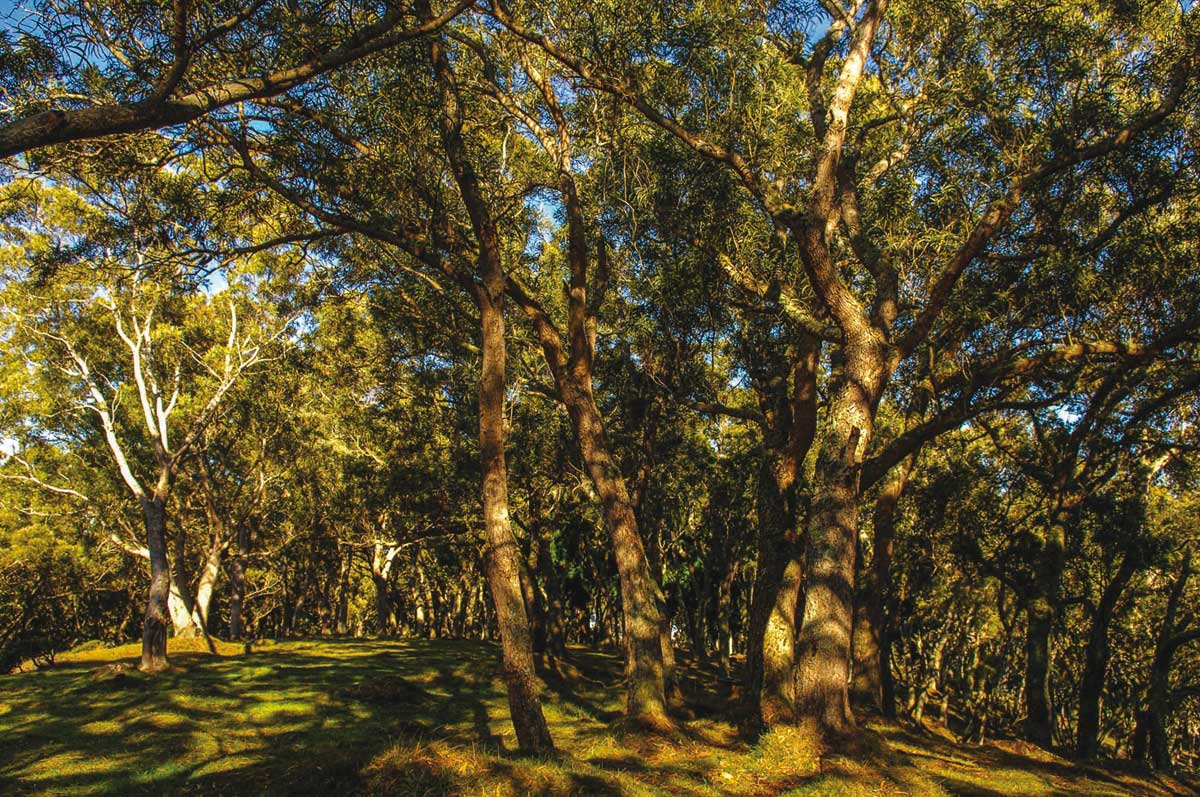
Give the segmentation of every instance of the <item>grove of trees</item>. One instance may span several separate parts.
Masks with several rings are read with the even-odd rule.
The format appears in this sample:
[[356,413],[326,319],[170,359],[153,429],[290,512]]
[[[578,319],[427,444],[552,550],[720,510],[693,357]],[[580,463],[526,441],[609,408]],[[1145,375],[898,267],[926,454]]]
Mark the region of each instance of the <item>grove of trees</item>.
[[35,0],[10,12],[0,46],[0,645],[5,671],[90,640],[141,641],[143,671],[168,669],[167,636],[414,635],[498,640],[516,738],[525,753],[553,751],[536,678],[572,645],[612,646],[624,655],[627,723],[668,733],[676,720],[678,659],[708,663],[740,685],[747,728],[812,722],[832,741],[853,733],[865,714],[941,723],[966,742],[1010,734],[1084,758],[1125,757],[1164,769],[1200,762],[1200,209],[1200,11],[1186,1],[818,0],[664,2],[217,0]]

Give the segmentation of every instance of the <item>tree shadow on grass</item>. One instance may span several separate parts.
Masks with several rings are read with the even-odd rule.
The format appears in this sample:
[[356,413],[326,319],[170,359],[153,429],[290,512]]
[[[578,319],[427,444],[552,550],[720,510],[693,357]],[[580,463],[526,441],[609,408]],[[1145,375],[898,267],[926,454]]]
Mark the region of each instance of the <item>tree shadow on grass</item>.
[[66,665],[42,672],[0,680],[0,781],[5,795],[46,792],[86,794],[359,794],[362,769],[398,739],[429,735],[501,747],[501,740],[491,732],[489,706],[504,706],[503,688],[496,681],[498,652],[478,643],[325,640],[269,647],[246,656],[219,658],[197,654],[173,655],[177,669],[152,678],[133,671],[97,675],[92,665]]

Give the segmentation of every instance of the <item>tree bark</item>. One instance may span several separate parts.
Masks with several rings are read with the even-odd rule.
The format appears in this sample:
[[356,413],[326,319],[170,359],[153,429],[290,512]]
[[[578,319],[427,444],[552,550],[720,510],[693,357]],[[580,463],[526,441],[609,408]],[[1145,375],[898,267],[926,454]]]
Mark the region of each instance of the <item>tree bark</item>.
[[[521,552],[510,525],[506,472],[504,415],[506,350],[503,305],[505,282],[499,238],[494,220],[461,136],[463,114],[456,91],[454,73],[439,38],[430,43],[430,58],[439,87],[443,113],[439,121],[442,143],[479,244],[479,284],[473,284],[473,294],[480,313],[482,370],[479,386],[479,427],[480,455],[483,474],[482,499],[485,530],[488,543],[485,559],[501,640],[504,676],[506,681],[511,716],[520,750],[530,754],[553,753],[554,746],[542,710],[534,666],[531,637],[520,582]],[[427,19],[430,15],[428,0],[422,0],[417,7]]]
[[499,296],[492,298],[485,289],[479,292],[483,339],[483,373],[480,383],[480,447],[483,466],[483,507],[488,544],[486,565],[500,632],[510,709],[520,748],[532,754],[553,751],[553,744],[542,712],[534,668],[532,644],[521,586],[521,552],[509,524],[504,447],[504,325]]
[[1051,649],[1050,644],[1053,626],[1058,609],[1060,585],[1064,563],[1066,530],[1061,520],[1055,520],[1047,530],[1040,552],[1034,592],[1027,606],[1025,693],[1026,712],[1025,733],[1028,740],[1044,748],[1052,747],[1055,739],[1055,726],[1050,687]]
[[168,669],[167,650],[168,599],[171,577],[166,545],[166,518],[164,501],[157,497],[144,497],[141,502],[147,538],[150,569],[150,580],[144,622],[140,670],[147,672],[159,672]]
[[1080,686],[1076,748],[1076,756],[1083,759],[1095,758],[1099,752],[1100,706],[1110,657],[1109,630],[1118,600],[1136,570],[1136,558],[1126,552],[1113,578],[1106,586],[1096,607],[1085,653],[1085,664]]
[[892,604],[895,599],[891,571],[894,548],[896,509],[917,457],[915,452],[892,472],[881,488],[876,503],[873,521],[872,589],[869,598],[869,614],[877,658],[874,663],[871,687],[876,694],[882,716],[888,719],[896,719],[896,703],[895,684],[891,666],[892,640]]
[[246,562],[248,557],[250,545],[250,528],[248,523],[244,522],[238,526],[236,552],[230,563],[230,609],[229,632],[232,639],[241,639],[245,631],[244,611]]
[[817,720],[824,732],[845,733],[855,728],[848,692],[853,622],[853,598],[857,547],[859,483],[863,458],[873,427],[875,410],[886,378],[885,344],[879,331],[865,325],[843,345],[843,364],[829,412],[829,427],[818,454],[813,483],[813,505],[807,529],[807,580],[805,585],[803,622],[799,641],[796,701],[800,715]]
[[569,174],[564,174],[560,180],[567,208],[571,270],[568,351],[559,332],[538,304],[513,282],[508,285],[509,292],[521,304],[534,327],[563,404],[567,409],[587,472],[601,504],[601,510],[616,557],[622,603],[628,682],[626,714],[632,721],[651,727],[670,727],[667,709],[667,661],[673,659],[668,633],[664,634],[661,588],[653,577],[625,481],[606,441],[603,420],[596,405],[592,388],[592,338],[595,320],[588,312],[586,288],[587,257],[581,207]]

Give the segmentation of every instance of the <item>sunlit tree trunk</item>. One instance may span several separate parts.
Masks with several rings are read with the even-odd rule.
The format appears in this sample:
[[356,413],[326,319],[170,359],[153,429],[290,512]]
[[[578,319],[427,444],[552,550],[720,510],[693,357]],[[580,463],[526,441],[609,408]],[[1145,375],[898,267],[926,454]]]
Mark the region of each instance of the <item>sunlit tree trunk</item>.
[[840,734],[855,727],[849,703],[850,661],[854,611],[853,602],[857,546],[859,487],[863,456],[873,428],[874,415],[885,379],[884,344],[877,330],[865,325],[842,347],[843,356],[829,411],[828,427],[819,450],[812,484],[813,503],[807,529],[807,565],[803,620],[798,647],[796,706],[803,716],[816,719],[825,730]]
[[164,501],[156,497],[147,497],[141,500],[149,553],[150,579],[144,623],[141,669],[147,672],[158,672],[168,668],[166,644],[167,646],[168,602],[171,578],[166,546],[166,518]]
[[[543,713],[534,668],[532,644],[520,581],[521,552],[510,525],[506,475],[504,418],[506,349],[503,310],[505,279],[498,230],[461,136],[463,119],[452,68],[440,40],[431,41],[429,54],[441,96],[440,133],[443,147],[467,211],[479,247],[478,282],[471,289],[480,314],[482,369],[479,385],[479,444],[483,476],[482,499],[487,548],[485,560],[501,641],[503,668],[512,720],[520,749],[528,753],[550,753],[554,748]],[[430,17],[428,0],[417,4],[423,16]]]

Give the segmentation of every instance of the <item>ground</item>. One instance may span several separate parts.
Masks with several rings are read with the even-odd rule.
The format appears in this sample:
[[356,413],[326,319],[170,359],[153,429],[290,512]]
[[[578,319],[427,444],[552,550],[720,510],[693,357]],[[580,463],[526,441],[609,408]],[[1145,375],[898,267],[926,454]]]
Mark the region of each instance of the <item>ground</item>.
[[625,730],[619,720],[618,659],[608,654],[576,650],[558,674],[546,678],[546,714],[561,755],[554,759],[532,760],[512,756],[513,738],[494,645],[462,641],[318,641],[241,646],[223,645],[214,657],[192,640],[172,649],[173,671],[151,678],[134,671],[137,646],[61,655],[52,669],[0,677],[0,794],[13,795],[483,795],[739,796],[802,795],[1060,796],[1187,795],[1199,793],[1181,782],[1075,765],[1016,745],[958,746],[932,733],[871,722],[854,741],[823,751],[805,731],[790,729],[747,740],[724,718],[728,701],[719,682],[697,670],[688,670],[684,690],[692,700],[675,736],[647,736]]

